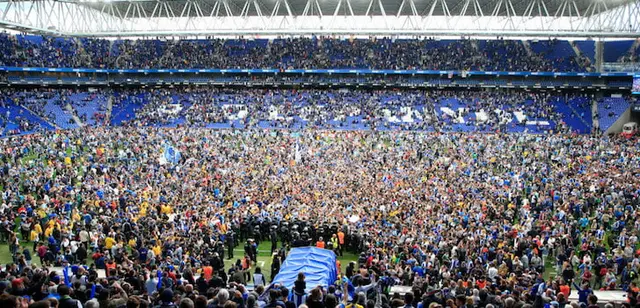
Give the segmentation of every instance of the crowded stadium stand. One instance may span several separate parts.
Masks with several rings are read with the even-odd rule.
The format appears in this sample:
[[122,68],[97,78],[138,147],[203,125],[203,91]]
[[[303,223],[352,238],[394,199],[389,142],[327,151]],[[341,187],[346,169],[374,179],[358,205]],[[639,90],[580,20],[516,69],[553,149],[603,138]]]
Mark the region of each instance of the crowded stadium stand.
[[640,0],[465,0],[221,0],[0,0],[0,125],[0,308],[366,308],[640,308],[640,129]]
[[1,136],[7,136],[23,134],[28,134],[45,130],[49,130],[53,128],[51,125],[23,107],[8,103],[5,101],[0,108],[1,117],[0,120],[0,128],[2,129]]
[[422,40],[408,39],[342,39],[322,38],[265,39],[243,40],[232,39],[220,40],[164,40],[114,41],[110,51],[103,50],[107,44],[99,40],[85,39],[80,42],[74,39],[52,38],[29,35],[10,36],[5,34],[0,36],[0,40],[5,48],[0,60],[0,65],[16,67],[84,67],[122,69],[249,68],[276,68],[331,69],[350,68],[391,69],[456,70],[514,71],[549,71],[582,72],[591,70],[591,64],[576,54],[568,41],[558,40],[529,41],[519,40],[444,40],[426,39]]

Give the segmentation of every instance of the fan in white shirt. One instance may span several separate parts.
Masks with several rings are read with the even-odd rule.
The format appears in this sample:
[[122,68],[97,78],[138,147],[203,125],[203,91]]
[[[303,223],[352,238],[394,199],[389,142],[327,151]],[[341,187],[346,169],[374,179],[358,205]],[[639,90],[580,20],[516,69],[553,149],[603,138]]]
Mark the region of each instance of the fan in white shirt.
[[76,240],[70,242],[71,251],[74,255],[75,254],[78,248],[78,244],[79,244]]

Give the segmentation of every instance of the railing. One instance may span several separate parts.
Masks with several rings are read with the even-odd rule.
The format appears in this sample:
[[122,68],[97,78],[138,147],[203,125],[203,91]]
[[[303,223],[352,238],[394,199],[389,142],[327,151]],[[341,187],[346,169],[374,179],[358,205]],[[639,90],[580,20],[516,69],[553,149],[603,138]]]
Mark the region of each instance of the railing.
[[375,69],[106,69],[84,68],[55,68],[33,67],[8,67],[0,66],[0,71],[13,72],[24,72],[43,73],[47,72],[70,73],[101,73],[114,74],[133,73],[138,74],[187,73],[223,74],[227,73],[234,74],[276,74],[280,73],[301,74],[347,74],[370,75],[434,75],[457,76],[467,77],[468,76],[524,76],[569,77],[623,77],[634,76],[635,74],[629,71],[623,71],[602,73],[584,72],[549,72],[527,71],[470,71],[448,70],[397,70]]
[[640,73],[640,63],[636,62],[606,62],[608,63],[603,63],[602,70],[603,72],[632,73]]

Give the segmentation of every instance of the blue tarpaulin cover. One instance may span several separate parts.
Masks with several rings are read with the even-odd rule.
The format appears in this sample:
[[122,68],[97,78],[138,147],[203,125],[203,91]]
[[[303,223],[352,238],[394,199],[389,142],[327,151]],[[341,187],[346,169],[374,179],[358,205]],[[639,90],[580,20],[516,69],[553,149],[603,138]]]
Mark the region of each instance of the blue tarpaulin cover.
[[337,279],[336,256],[334,252],[330,250],[313,247],[302,247],[298,248],[293,248],[282,265],[280,271],[273,280],[272,285],[276,284],[287,287],[290,291],[293,288],[299,272],[304,273],[305,277],[307,293],[318,285],[322,286],[326,289],[329,285],[334,283]]

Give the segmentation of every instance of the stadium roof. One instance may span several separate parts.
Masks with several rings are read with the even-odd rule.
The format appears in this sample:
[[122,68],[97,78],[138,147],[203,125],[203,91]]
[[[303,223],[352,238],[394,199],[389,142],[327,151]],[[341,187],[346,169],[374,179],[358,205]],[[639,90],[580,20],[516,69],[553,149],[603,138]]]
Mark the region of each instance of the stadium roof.
[[[88,1],[77,0],[68,2],[75,2],[101,11],[105,2],[117,6],[120,12],[126,12],[130,4],[138,4],[146,16],[171,17],[175,14],[181,14],[185,5],[190,2],[197,3],[200,11],[194,9],[184,14],[195,17],[200,13],[207,15],[215,14],[219,1],[213,0],[201,0],[197,1],[177,0],[162,1],[148,0],[130,0]],[[373,15],[412,15],[412,8],[407,1],[395,0],[374,1],[352,0],[348,2],[354,14],[362,16]],[[432,16],[460,15],[475,16],[475,7],[464,8],[468,1],[452,0],[439,1],[427,0],[413,0],[415,8],[420,15],[427,15],[433,6]],[[500,0],[477,0],[468,5],[476,5],[487,15],[492,13],[498,5],[498,16],[509,16],[507,9],[512,7],[515,13],[522,16],[526,16],[526,11],[534,1],[526,0],[503,1],[503,5],[499,5]],[[246,8],[247,16],[258,16],[266,13],[271,14],[279,1],[265,0],[256,1],[236,0],[227,0],[229,8],[234,15],[240,16]],[[566,16],[572,11],[584,12],[596,1],[590,0],[562,1],[547,1],[540,1],[551,15],[555,15],[556,11],[562,10],[566,4]],[[340,1],[322,0],[318,1],[311,1],[310,14],[317,14],[321,11],[325,15],[333,14]],[[286,0],[293,15],[302,15],[310,2],[306,0]],[[601,1],[609,10],[629,2],[624,0]],[[351,14],[346,0],[340,8],[338,14],[347,15]],[[288,14],[286,7],[281,8],[274,13],[281,16]],[[542,16],[547,13],[543,11],[533,10],[531,16]],[[169,10],[158,8],[161,3],[167,3]],[[244,7],[248,3],[248,7]]]
[[84,36],[161,36],[252,35],[308,35],[312,34],[343,35],[471,36],[594,37],[640,37],[640,0],[44,0],[36,1],[0,0],[0,26],[19,31]]

